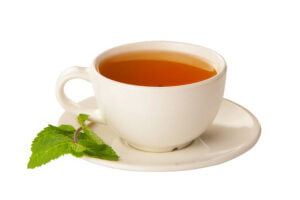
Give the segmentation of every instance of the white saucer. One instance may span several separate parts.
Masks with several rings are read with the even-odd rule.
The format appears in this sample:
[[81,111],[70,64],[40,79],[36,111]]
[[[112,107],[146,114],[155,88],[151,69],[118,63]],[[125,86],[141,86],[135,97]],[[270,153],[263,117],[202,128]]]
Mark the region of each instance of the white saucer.
[[[84,157],[85,160],[98,164],[120,169],[144,171],[170,171],[185,170],[205,167],[221,163],[232,159],[240,155],[250,149],[257,141],[260,135],[260,125],[254,115],[244,108],[237,104],[228,100],[224,99],[220,109],[214,121],[207,131],[203,134],[190,145],[183,149],[166,153],[153,153],[141,151],[133,148],[124,143],[109,127],[104,125],[93,123],[90,126],[103,140],[115,150],[120,157],[119,161],[110,161],[87,157]],[[61,117],[58,124],[68,124],[78,126],[75,115],[65,112]],[[81,104],[91,107],[95,107],[95,99],[91,97],[81,102]]]

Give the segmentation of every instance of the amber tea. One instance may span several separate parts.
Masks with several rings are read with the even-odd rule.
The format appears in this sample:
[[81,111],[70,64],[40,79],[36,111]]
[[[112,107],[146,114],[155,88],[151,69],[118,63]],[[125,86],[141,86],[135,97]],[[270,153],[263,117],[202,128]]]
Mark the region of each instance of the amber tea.
[[216,70],[209,64],[205,61],[194,56],[173,52],[152,51],[136,52],[116,55],[108,58],[100,63],[97,70],[104,76],[110,79],[124,83],[145,86],[157,86],[155,87],[174,86],[188,84],[205,80],[210,78],[217,74]]

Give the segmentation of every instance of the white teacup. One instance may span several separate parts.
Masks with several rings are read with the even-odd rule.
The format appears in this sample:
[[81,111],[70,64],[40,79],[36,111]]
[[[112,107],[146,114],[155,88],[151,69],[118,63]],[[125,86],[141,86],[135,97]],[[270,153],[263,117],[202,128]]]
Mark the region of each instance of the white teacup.
[[[165,152],[184,147],[201,135],[214,119],[222,101],[225,83],[226,71],[226,64],[223,58],[214,51],[207,48],[195,45],[183,43],[163,41],[152,41],[129,44],[113,48],[104,52],[95,58],[93,64],[90,68],[80,67],[72,67],[64,71],[57,80],[56,93],[58,101],[67,111],[75,114],[84,113],[90,115],[90,119],[94,121],[106,124],[115,130],[122,139],[132,146],[145,151],[158,152]],[[190,84],[176,86],[162,87],[153,87],[134,85],[118,82],[110,79],[99,73],[97,67],[102,60],[114,55],[147,50],[169,51],[187,54],[194,56],[211,64],[217,72],[216,75],[206,80]],[[67,81],[78,78],[90,81],[93,87],[98,108],[96,109],[90,109],[82,106],[69,99],[64,92],[64,86]]]

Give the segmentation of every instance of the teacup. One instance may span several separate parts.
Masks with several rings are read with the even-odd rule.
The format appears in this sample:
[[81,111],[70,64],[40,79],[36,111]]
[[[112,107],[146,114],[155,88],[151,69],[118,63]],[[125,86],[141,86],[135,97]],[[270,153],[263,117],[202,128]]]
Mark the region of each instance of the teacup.
[[[202,134],[212,122],[215,117],[222,102],[226,76],[226,64],[223,58],[213,50],[201,46],[183,43],[164,41],[151,41],[123,45],[107,50],[96,57],[91,67],[72,67],[65,70],[57,80],[56,91],[57,98],[59,102],[67,111],[75,114],[84,113],[89,115],[91,120],[97,122],[106,124],[116,131],[117,134],[127,143],[131,146],[141,150],[153,152],[166,152],[185,147]],[[109,79],[98,72],[98,66],[100,62],[109,57],[120,54],[147,50],[152,51],[169,51],[191,55],[207,62],[217,71],[216,75],[208,79],[194,83],[176,86],[162,87],[153,87],[128,84]],[[64,87],[66,82],[76,78],[83,79],[88,81],[92,84],[98,109],[92,109],[84,107],[68,98],[64,92]]]

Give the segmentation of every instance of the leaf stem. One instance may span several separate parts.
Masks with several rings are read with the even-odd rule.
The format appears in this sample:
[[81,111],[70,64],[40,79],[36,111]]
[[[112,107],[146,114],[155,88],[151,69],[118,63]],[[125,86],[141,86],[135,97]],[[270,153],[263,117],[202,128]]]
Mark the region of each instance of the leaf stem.
[[75,132],[73,137],[73,141],[76,145],[78,142],[78,138],[79,134],[82,129],[81,125]]

